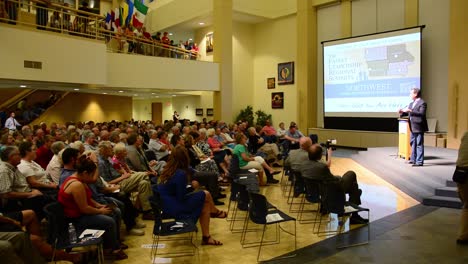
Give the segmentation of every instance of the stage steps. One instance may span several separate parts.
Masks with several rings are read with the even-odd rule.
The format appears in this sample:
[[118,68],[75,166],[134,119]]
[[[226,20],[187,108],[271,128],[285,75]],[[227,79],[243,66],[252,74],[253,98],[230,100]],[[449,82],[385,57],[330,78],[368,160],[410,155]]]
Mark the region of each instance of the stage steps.
[[397,157],[397,147],[385,147],[383,148],[370,148],[366,151],[360,151],[356,154],[351,155],[351,158],[373,172],[377,175],[420,202],[426,205],[455,208],[461,208],[461,204],[456,191],[456,184],[451,181],[457,153],[453,150],[425,147],[425,165],[422,167],[413,167],[402,159]]

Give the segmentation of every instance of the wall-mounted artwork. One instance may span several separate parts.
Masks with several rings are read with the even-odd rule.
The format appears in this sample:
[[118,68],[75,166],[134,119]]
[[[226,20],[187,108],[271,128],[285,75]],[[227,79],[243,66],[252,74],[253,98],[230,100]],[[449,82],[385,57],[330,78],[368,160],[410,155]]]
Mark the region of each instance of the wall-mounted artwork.
[[206,39],[206,53],[213,52],[214,47],[213,46],[213,33],[209,33],[205,35]]
[[196,116],[203,116],[203,108],[196,108]]
[[274,89],[275,87],[275,78],[273,77],[271,78],[267,78],[267,88],[270,89]]
[[278,66],[278,85],[281,85],[294,84],[294,62],[287,62],[285,63],[279,63]]
[[214,115],[214,111],[213,108],[207,108],[207,116],[213,116]]
[[278,92],[276,93],[272,93],[271,98],[272,104],[272,108],[275,109],[283,109],[284,107],[284,93],[282,92]]

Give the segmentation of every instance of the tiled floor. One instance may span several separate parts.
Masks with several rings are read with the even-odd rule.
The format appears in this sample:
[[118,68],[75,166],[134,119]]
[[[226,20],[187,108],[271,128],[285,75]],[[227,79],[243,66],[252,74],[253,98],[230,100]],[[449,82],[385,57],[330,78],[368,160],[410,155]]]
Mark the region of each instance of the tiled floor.
[[[332,168],[334,174],[341,175],[346,171],[350,169],[357,173],[360,186],[363,190],[363,206],[367,207],[371,209],[371,221],[375,221],[384,217],[418,204],[416,201],[411,198],[350,159],[346,158],[334,158]],[[240,233],[230,233],[228,221],[221,219],[212,219],[211,228],[213,237],[223,242],[223,246],[216,247],[212,246],[200,246],[201,234],[197,236],[198,254],[194,257],[184,257],[171,259],[172,263],[255,263],[258,249],[257,247],[244,249],[240,244]],[[117,263],[151,263],[150,253],[150,249],[142,248],[142,244],[152,244],[151,235],[153,225],[151,222],[147,221],[146,236],[138,237],[127,236],[125,241],[130,247],[126,252],[129,256],[128,260],[120,261]],[[262,250],[262,259],[266,259],[285,254],[293,250],[293,239],[286,235],[281,237],[281,244],[269,246]],[[312,224],[297,224],[298,237],[297,235],[298,248],[302,248],[318,242],[327,238],[317,236],[312,233]],[[261,193],[266,195],[269,201],[283,211],[288,212],[289,208],[278,184],[266,187],[262,187]],[[249,233],[249,239],[255,239],[259,237],[260,233]],[[274,228],[267,231],[269,235],[274,235]],[[284,226],[290,230],[294,226],[285,224]],[[226,210],[228,206],[222,206],[220,209]],[[366,261],[365,255],[361,261]],[[296,213],[291,215],[296,217]],[[172,245],[166,245],[170,248]]]

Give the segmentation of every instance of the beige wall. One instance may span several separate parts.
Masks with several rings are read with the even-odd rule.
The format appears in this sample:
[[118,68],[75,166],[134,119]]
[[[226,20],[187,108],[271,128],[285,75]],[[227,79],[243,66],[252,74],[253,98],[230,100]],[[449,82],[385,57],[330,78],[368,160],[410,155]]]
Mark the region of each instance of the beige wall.
[[468,23],[468,18],[465,11],[468,10],[468,1],[462,0],[452,0],[450,8],[450,41],[448,79],[448,88],[449,92],[448,101],[448,147],[453,148],[458,148],[462,136],[468,129],[468,104],[465,102],[468,97],[468,77],[466,69],[468,58],[468,52],[467,48],[468,38],[468,33],[467,29]]
[[[78,38],[58,35],[54,33],[33,31],[16,27],[11,27],[5,24],[0,24],[0,34],[1,38],[0,45],[0,78],[10,79],[31,80],[55,82],[80,83],[93,84],[105,84],[107,72],[106,48],[104,43],[91,40],[85,40]],[[34,69],[24,68],[24,60],[37,61],[42,62],[42,69]]]
[[[296,44],[297,40],[296,29],[296,15],[292,15],[286,17],[262,23],[256,25],[254,34],[255,44],[253,96],[254,100],[253,106],[255,110],[262,110],[268,113],[272,114],[272,121],[275,127],[281,122],[289,123],[291,121],[297,121],[297,89],[296,84],[288,85],[276,85],[276,89],[267,89],[267,78],[271,77],[275,77],[277,82],[277,69],[278,63],[296,61]],[[271,96],[272,92],[284,92],[284,109],[272,109],[271,104]]]
[[85,121],[92,120],[96,122],[115,120],[123,121],[132,119],[132,99],[129,97],[105,95],[100,95],[80,93],[69,93],[54,107],[45,112],[39,119],[34,121],[34,125],[41,122],[48,122],[46,123],[56,122],[60,124],[63,124],[68,121]]
[[123,54],[107,53],[108,81],[107,85],[114,87],[151,88],[179,90],[189,90],[214,91],[219,89],[219,65],[215,63],[190,60],[182,60],[169,58],[145,56],[139,56]]
[[[136,120],[151,120],[152,114],[151,115],[152,110],[151,106],[153,102],[162,102],[162,120],[172,120],[173,111],[176,111],[180,114],[181,118],[200,121],[205,117],[209,120],[211,118],[206,115],[206,108],[213,108],[213,92],[198,92],[197,95],[186,95],[169,98],[156,98],[144,100],[133,100],[133,110],[132,117]],[[196,116],[195,111],[196,108],[203,108],[204,116]]]

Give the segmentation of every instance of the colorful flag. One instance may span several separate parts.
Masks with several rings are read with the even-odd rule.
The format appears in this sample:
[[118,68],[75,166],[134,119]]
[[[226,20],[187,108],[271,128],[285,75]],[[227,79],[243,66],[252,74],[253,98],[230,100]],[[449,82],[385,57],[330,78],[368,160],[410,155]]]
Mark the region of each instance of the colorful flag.
[[115,24],[115,14],[114,10],[111,10],[111,30],[116,31],[117,31],[117,28]]
[[126,19],[128,15],[129,7],[126,1],[127,0],[125,0],[120,3],[120,25],[123,26],[127,25],[126,23]]
[[134,11],[134,5],[133,0],[126,0],[128,6],[128,10],[127,17],[125,19],[126,22],[125,23],[127,26],[131,24],[132,23],[132,19]]
[[106,29],[108,30],[112,29],[111,28],[112,17],[110,13],[107,13],[105,21],[106,25]]
[[120,10],[117,6],[117,8],[115,8],[115,12],[114,19],[115,29],[117,30],[120,26],[121,28],[120,21]]
[[133,16],[133,24],[135,27],[139,27],[143,26],[147,12],[148,12],[148,7],[139,1],[135,1],[135,12]]

